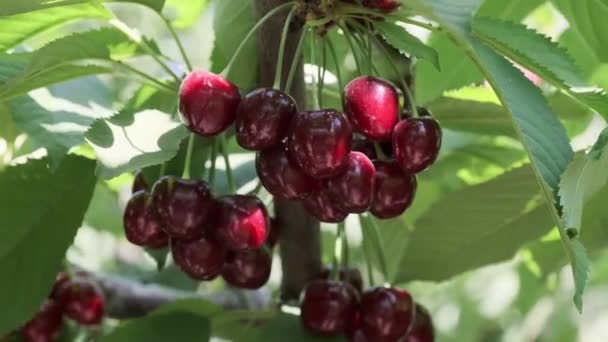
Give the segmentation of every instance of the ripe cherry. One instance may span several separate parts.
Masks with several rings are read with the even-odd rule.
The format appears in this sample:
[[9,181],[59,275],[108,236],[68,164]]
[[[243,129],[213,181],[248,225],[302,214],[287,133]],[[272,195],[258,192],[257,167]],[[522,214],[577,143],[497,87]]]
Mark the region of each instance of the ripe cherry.
[[227,258],[222,271],[222,276],[227,283],[237,288],[250,289],[257,289],[263,286],[268,280],[271,272],[272,260],[272,256],[266,248],[258,248],[260,249],[235,252],[230,252]]
[[201,70],[195,70],[188,75],[182,82],[179,92],[179,108],[189,129],[198,134],[204,136],[212,136],[222,132],[234,121],[237,109],[241,99],[238,87],[233,84],[222,76],[209,72]]
[[332,199],[327,188],[323,187],[307,196],[302,200],[302,204],[308,212],[319,220],[324,222],[335,223],[341,222],[348,216],[348,212],[344,211],[338,204],[337,202]]
[[408,335],[406,342],[434,342],[434,330],[432,322],[430,315],[426,309],[422,306],[420,304],[416,303],[415,309],[416,311],[414,324],[411,331]]
[[312,191],[320,186],[319,181],[307,175],[296,165],[288,158],[287,150],[283,143],[274,147],[261,151],[256,157],[256,169],[258,177],[264,186],[273,196],[286,199],[300,199]]
[[140,170],[136,172],[132,186],[132,192],[133,194],[137,192],[142,190],[147,191],[149,191],[149,187],[147,182],[142,171]]
[[349,116],[354,126],[363,134],[372,140],[383,141],[390,140],[393,129],[398,120],[399,110],[399,96],[395,87],[386,81],[370,76],[361,76],[351,81],[345,88],[344,101],[344,105],[345,111]]
[[53,287],[49,296],[49,298],[57,301],[59,298],[60,289],[67,284],[70,280],[70,276],[65,272],[61,272],[57,274]]
[[213,201],[211,192],[207,183],[197,180],[189,180],[181,179],[171,176],[165,176],[158,180],[154,186],[152,191],[153,203],[162,221],[162,227],[170,237],[178,239],[195,239],[201,237],[205,228],[208,223],[213,207]]
[[409,332],[415,320],[415,305],[409,293],[400,289],[379,287],[365,292],[362,297],[360,309],[362,329],[365,335],[371,341],[376,341],[380,342],[387,341],[397,341]]
[[285,136],[292,117],[296,115],[297,111],[295,102],[291,96],[279,90],[271,88],[261,88],[253,91],[245,96],[238,107],[235,126],[236,130],[236,140],[241,147],[251,150],[263,150],[279,144]]
[[363,0],[363,3],[366,7],[373,8],[380,10],[384,12],[392,12],[396,10],[400,5],[399,0]]
[[[353,288],[357,290],[358,293],[361,293],[363,288],[363,281],[361,273],[358,268],[346,268],[348,269],[340,268],[338,275],[340,281],[349,283]],[[332,269],[330,267],[326,267],[314,278],[319,279],[327,280],[330,278]]]
[[358,152],[350,152],[347,167],[345,172],[333,178],[329,179],[327,185],[330,195],[343,210],[350,213],[360,213],[364,212],[370,207],[374,191],[375,175],[375,167],[368,157],[362,153]]
[[61,287],[58,291],[59,301],[63,307],[64,313],[69,318],[82,325],[97,325],[101,323],[104,313],[104,300],[101,292],[95,284],[89,280],[83,277],[75,277]]
[[420,117],[401,120],[395,127],[393,134],[393,148],[396,160],[400,167],[405,171],[413,174],[421,172],[431,165],[436,160],[441,146],[442,134],[439,123],[431,117]]
[[57,302],[49,298],[42,306],[40,310],[33,319],[20,329],[20,334],[25,342],[50,342],[55,341],[61,330],[63,322],[63,311],[61,305]]
[[293,119],[290,126],[288,136],[288,144],[290,156],[305,173],[316,178],[326,178],[338,175],[345,170],[352,141],[352,127],[345,115],[334,110],[323,110],[319,111],[299,112]]
[[401,215],[412,203],[415,196],[417,184],[416,177],[404,173],[395,162],[376,161],[374,164],[376,168],[376,179],[374,195],[370,210],[376,217],[384,219],[395,217]]
[[209,237],[202,237],[194,241],[171,240],[171,245],[172,255],[175,262],[181,269],[193,279],[201,281],[211,280],[220,274],[226,258],[227,253],[223,245],[214,239]]
[[301,302],[301,321],[307,329],[316,334],[323,335],[335,335],[345,333],[354,322],[356,318],[358,303],[358,296],[355,289],[349,284],[343,282],[339,282],[324,280],[314,280],[305,287]]
[[155,208],[152,204],[152,197],[144,190],[134,193],[127,203],[123,219],[126,238],[132,243],[139,246],[153,248],[161,248],[168,246],[168,236],[163,229],[161,220]]
[[216,234],[229,250],[238,251],[260,248],[264,243],[267,237],[270,226],[267,210],[263,203],[257,197],[248,195],[230,195],[219,198],[216,225]]

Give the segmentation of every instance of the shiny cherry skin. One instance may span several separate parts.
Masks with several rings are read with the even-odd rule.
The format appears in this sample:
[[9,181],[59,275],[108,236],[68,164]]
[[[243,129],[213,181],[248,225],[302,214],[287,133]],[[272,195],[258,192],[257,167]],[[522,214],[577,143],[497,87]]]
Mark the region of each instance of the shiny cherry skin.
[[326,187],[322,187],[322,188],[310,194],[301,201],[303,205],[308,212],[322,222],[335,223],[341,222],[348,216],[348,212],[344,211],[332,197]]
[[306,174],[296,165],[289,159],[286,145],[280,144],[276,146],[259,152],[256,157],[256,169],[258,177],[268,192],[276,197],[286,199],[300,199],[307,195],[311,192],[320,187],[320,182]]
[[387,13],[395,11],[400,5],[399,0],[363,0],[363,3],[366,7],[371,8],[377,9]]
[[149,186],[146,180],[142,171],[141,170],[136,172],[132,186],[132,192],[133,194],[137,192],[142,190],[147,191],[149,191]]
[[351,120],[356,129],[368,138],[378,141],[385,141],[390,140],[393,129],[398,120],[398,116],[400,111],[399,104],[399,96],[395,87],[386,81],[372,76],[361,76],[354,79],[345,87],[344,102],[345,111]]
[[[361,273],[358,268],[346,268],[348,269],[341,268],[338,273],[338,277],[340,281],[349,283],[359,293],[361,293],[363,288],[363,281]],[[330,278],[332,269],[329,267],[324,267],[320,273],[314,278],[318,279],[322,279],[327,280]]]
[[355,151],[360,152],[366,155],[370,160],[374,160],[378,158],[375,148],[374,144],[371,140],[363,139],[359,138],[359,139],[355,138],[352,143],[351,151]]
[[304,290],[301,302],[301,320],[305,327],[313,333],[320,335],[329,336],[343,334],[347,331],[356,318],[358,303],[358,295],[355,290],[350,284],[326,280],[313,280],[308,284]]
[[237,112],[235,125],[236,131],[236,140],[241,147],[251,150],[263,150],[278,145],[285,138],[291,119],[297,114],[297,110],[295,102],[291,96],[282,91],[271,88],[260,88],[251,92],[244,97],[239,106]]
[[258,248],[260,249],[235,252],[230,252],[227,258],[222,271],[222,276],[225,281],[232,286],[245,289],[257,289],[266,284],[270,276],[272,263],[272,257],[267,248]]
[[63,313],[62,306],[54,300],[50,299],[45,302],[36,316],[20,329],[20,334],[24,342],[50,342],[55,341],[61,330],[63,323]]
[[80,276],[72,279],[64,284],[58,291],[59,302],[63,306],[64,314],[69,318],[82,325],[88,326],[91,325],[99,325],[102,321],[104,314],[104,298],[99,288],[91,281]]
[[212,237],[201,237],[200,239],[189,241],[171,239],[171,249],[174,262],[179,266],[182,271],[195,280],[204,281],[212,280],[220,274],[227,256],[227,252],[223,245]]
[[375,176],[375,168],[371,160],[365,154],[358,152],[350,152],[347,167],[345,172],[328,180],[327,185],[328,190],[331,196],[342,209],[344,211],[351,213],[362,213],[368,210],[371,204],[374,192]]
[[150,194],[143,190],[133,194],[127,203],[123,218],[125,233],[127,240],[136,245],[155,249],[168,246],[169,239],[162,226],[161,220],[155,208],[152,204],[152,198]]
[[418,173],[424,170],[434,163],[439,153],[442,139],[442,132],[439,123],[431,117],[419,117],[401,120],[395,127],[393,134],[393,150],[395,155],[395,159],[401,168],[405,171],[413,174]]
[[213,136],[222,132],[230,126],[234,121],[238,106],[241,100],[241,96],[238,87],[233,84],[222,76],[202,70],[195,70],[188,75],[182,82],[179,92],[179,109],[188,128],[192,131],[202,136]]
[[403,172],[395,162],[376,161],[374,164],[376,168],[376,179],[374,195],[370,209],[370,212],[378,218],[385,219],[396,217],[402,214],[412,203],[415,196],[417,185],[416,177]]
[[412,299],[411,295],[407,292],[396,288],[389,288],[379,287],[366,291],[362,296],[360,309],[361,315],[361,325],[364,333],[371,341],[384,342],[388,342],[397,341],[409,332],[415,320],[415,304]]
[[336,176],[345,170],[347,163],[352,141],[352,126],[344,114],[334,110],[321,110],[302,112],[298,113],[291,122],[288,134],[288,148],[291,159],[296,162],[303,172],[312,177],[320,179]]
[[431,318],[429,312],[420,304],[416,303],[415,309],[416,311],[416,315],[413,327],[407,338],[405,342],[434,342],[434,330]]
[[162,227],[171,238],[180,239],[196,239],[202,236],[209,222],[213,209],[214,204],[210,188],[207,183],[199,180],[189,180],[181,179],[171,176],[165,176],[158,180],[155,184],[152,191],[153,203],[162,221]]
[[218,203],[216,217],[216,234],[220,241],[231,251],[240,251],[260,248],[266,240],[270,227],[270,223],[266,207],[259,198],[255,196],[245,195],[230,195],[218,198]]

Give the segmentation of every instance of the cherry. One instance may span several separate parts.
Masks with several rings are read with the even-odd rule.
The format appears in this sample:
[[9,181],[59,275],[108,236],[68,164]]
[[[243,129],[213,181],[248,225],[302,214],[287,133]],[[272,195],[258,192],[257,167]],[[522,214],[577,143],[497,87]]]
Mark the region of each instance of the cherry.
[[383,141],[390,140],[393,129],[398,120],[399,110],[399,96],[395,87],[391,84],[381,79],[370,76],[361,76],[354,79],[345,87],[344,102],[345,111],[349,116],[354,126],[363,134],[372,140]]
[[61,272],[57,274],[53,287],[49,296],[49,298],[55,300],[59,300],[59,296],[60,290],[66,284],[70,281],[70,276],[65,272]]
[[414,324],[411,331],[407,337],[406,342],[434,342],[434,330],[432,322],[430,315],[426,309],[422,306],[420,304],[416,303],[415,309],[416,311]]
[[327,184],[330,194],[336,202],[345,212],[354,213],[360,213],[364,212],[370,207],[374,191],[375,175],[375,167],[368,157],[362,153],[358,152],[350,152],[346,171],[342,174],[328,180]]
[[142,171],[140,170],[136,172],[133,184],[132,185],[132,193],[135,193],[142,190],[147,191],[149,191],[149,187],[147,182]]
[[286,146],[282,144],[262,151],[256,156],[256,166],[257,174],[260,180],[269,193],[278,198],[291,199],[300,199],[312,191],[320,186],[319,181],[307,175],[288,158]]
[[358,296],[355,289],[350,285],[346,283],[324,280],[314,280],[305,287],[301,302],[301,321],[307,329],[316,334],[323,335],[335,335],[345,333],[353,323],[356,318],[358,303]]
[[272,257],[266,248],[258,248],[260,249],[235,252],[229,253],[222,271],[222,276],[227,283],[235,287],[246,289],[257,289],[263,286],[268,281],[271,271]]
[[347,158],[350,151],[352,139],[352,127],[345,115],[337,111],[329,110],[300,112],[292,119],[288,134],[288,144],[290,156],[305,173],[316,178],[326,178],[338,175],[345,170],[347,163]]
[[36,315],[36,316],[20,329],[20,334],[25,342],[53,342],[59,334],[63,323],[62,314],[63,316],[62,306],[57,302],[49,298],[42,306],[40,311]]
[[82,325],[97,325],[101,323],[104,313],[104,300],[101,292],[96,285],[89,280],[83,277],[77,277],[65,283],[58,291],[58,295],[59,301],[63,307],[64,313],[69,318]]
[[127,203],[123,219],[126,238],[132,243],[139,246],[153,248],[158,248],[167,247],[169,239],[162,226],[160,218],[155,208],[152,204],[152,198],[150,194],[142,190],[133,194]]
[[220,274],[225,261],[227,252],[221,243],[212,238],[206,237],[202,237],[194,241],[175,240],[171,240],[171,245],[172,255],[175,262],[181,269],[193,279],[202,281],[211,280]]
[[439,123],[431,117],[420,117],[401,120],[395,127],[393,134],[393,148],[395,155],[395,159],[403,170],[409,173],[418,173],[426,169],[436,160],[441,146],[442,134]]
[[201,237],[208,222],[213,208],[213,201],[211,192],[207,183],[199,180],[189,180],[181,179],[171,176],[165,176],[158,180],[155,184],[152,191],[153,203],[162,221],[164,230],[170,237],[178,239],[195,239]]
[[[349,283],[359,293],[361,293],[363,288],[363,281],[361,273],[358,268],[346,268],[348,269],[341,268],[338,273],[338,276],[340,281]],[[330,278],[332,269],[329,267],[324,267],[321,271],[315,278],[318,279],[328,280]]]
[[384,12],[392,12],[396,10],[400,5],[399,0],[363,0],[363,4],[367,7],[370,8],[374,8],[380,10]]
[[409,293],[400,289],[379,287],[365,292],[362,297],[360,310],[361,314],[361,323],[364,334],[372,341],[395,341],[407,334],[414,322],[415,318],[415,305]]
[[297,110],[295,102],[291,96],[279,90],[271,88],[261,88],[253,91],[245,96],[238,107],[235,126],[236,128],[236,140],[241,147],[251,150],[263,150],[279,144],[286,134],[290,122],[293,116],[297,115]]
[[378,157],[376,153],[375,147],[373,142],[366,139],[354,139],[352,143],[352,146],[351,150],[354,151],[360,152],[366,155],[370,160],[374,160]]
[[417,185],[416,177],[411,175],[405,174],[403,172],[395,162],[376,161],[374,164],[376,168],[376,181],[374,194],[370,210],[376,217],[384,219],[395,217],[401,215],[412,203],[415,196]]
[[301,201],[303,205],[308,212],[319,220],[324,222],[335,223],[341,222],[348,216],[348,212],[344,211],[338,204],[337,202],[332,199],[326,186],[310,194]]
[[189,129],[198,134],[204,136],[212,136],[222,132],[234,121],[237,109],[241,99],[238,87],[233,84],[222,76],[209,72],[201,70],[195,70],[188,75],[182,82],[179,92],[179,108]]
[[218,207],[216,225],[216,233],[218,237],[225,245],[229,249],[233,251],[239,251],[260,248],[264,243],[267,237],[270,226],[267,210],[263,203],[257,197],[248,195],[231,195],[222,197],[218,201]]

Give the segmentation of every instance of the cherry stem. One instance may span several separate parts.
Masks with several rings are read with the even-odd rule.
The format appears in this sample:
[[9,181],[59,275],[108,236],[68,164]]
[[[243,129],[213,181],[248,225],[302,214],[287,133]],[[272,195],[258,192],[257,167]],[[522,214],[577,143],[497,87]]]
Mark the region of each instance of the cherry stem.
[[159,174],[159,178],[164,176],[166,172],[167,167],[167,163],[165,162],[163,162],[160,167]]
[[302,57],[303,45],[304,41],[309,29],[305,27],[302,32],[295,51],[288,76],[285,86],[284,90],[289,93],[291,89],[292,85],[296,72],[298,66]]
[[319,83],[318,90],[319,106],[323,109],[323,90],[325,85],[326,65],[327,67],[326,48],[325,39],[320,37],[321,45],[321,65],[317,69],[317,78]]
[[341,226],[342,252],[342,268],[345,269],[348,267],[349,263],[349,245],[348,240],[345,223],[344,220],[337,225]]
[[[320,109],[320,103],[318,79],[317,80],[314,76],[310,78],[312,79],[311,87],[312,85],[312,91],[313,109]],[[314,34],[313,37],[310,41],[311,64],[319,68],[319,67],[316,62],[316,54],[315,43]]]
[[195,133],[190,133],[185,159],[183,172],[182,174],[182,178],[186,179],[190,179],[191,177],[190,171],[193,149],[195,137]]
[[221,153],[223,157],[226,169],[227,179],[228,186],[231,193],[237,193],[236,185],[233,174],[233,171],[231,167],[228,150],[227,142],[225,134],[222,134],[219,141]]
[[227,77],[233,64],[235,63],[236,59],[246,44],[253,35],[261,28],[263,24],[275,15],[284,9],[293,6],[297,1],[292,1],[276,7],[264,15],[253,27],[248,33],[238,46],[230,60],[220,75]]
[[431,24],[424,23],[410,18],[406,18],[390,15],[392,16],[387,16],[388,19],[394,19],[394,20],[420,27],[430,31],[441,31],[441,27],[434,26]]
[[373,272],[372,257],[371,248],[367,231],[363,216],[359,214],[360,225],[362,236],[363,251],[364,253],[368,275],[368,282],[370,287],[375,285],[375,281]]
[[285,48],[287,37],[291,23],[296,12],[297,8],[294,6],[290,11],[285,21],[282,33],[279,49],[276,73],[275,71],[274,89],[280,89],[281,85],[282,75],[284,60]]
[[344,101],[344,92],[343,94],[344,86],[343,79],[341,73],[341,69],[337,56],[332,40],[328,37],[326,40],[329,49],[336,68],[336,75],[338,83],[339,90],[341,102],[343,105]]
[[383,18],[387,17],[386,13],[364,7],[360,5],[354,5],[341,2],[335,9],[335,13],[338,15],[345,15],[347,16],[353,14],[365,14]]
[[350,48],[355,60],[357,70],[359,74],[359,75],[363,75],[360,61],[354,45],[352,40],[350,36],[350,32],[346,27],[345,25],[339,24],[338,25],[342,30],[344,34],[344,36]]
[[366,220],[370,223],[372,242],[375,246],[376,251],[380,266],[381,271],[384,277],[384,279],[386,282],[389,278],[386,258],[384,253],[385,247],[380,235],[379,228],[373,218],[367,217]]
[[162,14],[160,14],[160,16],[165,24],[167,28],[175,42],[178,48],[183,60],[185,63],[189,72],[193,71],[193,67],[189,59],[182,43],[178,35],[173,26],[167,17]]
[[162,82],[150,75],[126,63],[118,61],[115,61],[114,64],[125,69],[130,72],[143,78],[151,82],[150,86],[154,86],[154,87],[169,93],[176,94],[177,90],[172,88],[168,85]]
[[334,242],[334,250],[333,263],[330,276],[330,279],[334,280],[338,280],[339,276],[339,269],[344,263],[343,257],[344,255],[344,248],[342,235],[344,234],[344,222],[339,222],[337,226],[336,234]]
[[211,186],[215,185],[216,168],[217,156],[217,143],[216,139],[213,139],[211,148],[211,153],[210,162],[211,160],[210,171],[208,181]]
[[[212,145],[208,145],[210,146],[206,146],[203,152],[203,156],[202,160],[204,160],[206,164],[207,159],[208,160],[210,152],[210,150],[212,147]],[[203,167],[203,169],[201,173],[201,179],[204,179],[207,169]]]
[[376,142],[374,142],[374,147],[377,157],[381,160],[386,160],[388,159],[381,146],[380,143]]

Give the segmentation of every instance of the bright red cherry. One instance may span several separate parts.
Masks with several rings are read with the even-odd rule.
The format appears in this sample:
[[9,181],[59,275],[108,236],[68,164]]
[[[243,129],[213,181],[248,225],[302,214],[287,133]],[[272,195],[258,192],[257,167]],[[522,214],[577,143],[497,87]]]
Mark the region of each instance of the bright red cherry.
[[310,176],[321,179],[335,176],[343,172],[346,168],[352,140],[352,127],[345,115],[334,110],[323,110],[319,111],[299,112],[293,119],[290,126],[288,136],[288,144],[290,156],[304,172]]
[[288,157],[287,150],[283,143],[274,147],[259,152],[256,158],[256,168],[257,174],[260,180],[269,193],[278,198],[291,199],[300,199],[320,186],[319,181],[307,175],[296,165]]
[[152,204],[152,198],[150,194],[142,190],[133,194],[127,203],[125,210],[123,219],[126,238],[132,243],[139,246],[153,248],[161,248],[168,246],[168,236],[162,228],[161,220],[155,208]]
[[178,239],[195,239],[201,237],[212,213],[214,204],[210,188],[207,183],[199,180],[191,180],[181,179],[171,176],[165,176],[158,180],[154,186],[152,191],[153,203],[163,223],[162,227],[170,237]]
[[272,260],[272,256],[266,248],[260,248],[256,250],[251,250],[229,253],[222,271],[222,276],[227,283],[237,288],[250,289],[257,289],[263,286],[268,280],[271,272]]
[[251,150],[263,150],[281,143],[282,139],[286,136],[290,121],[297,114],[297,110],[295,102],[291,96],[279,90],[271,88],[261,88],[253,91],[246,95],[241,102],[238,108],[235,125],[236,131],[236,140],[241,147]]
[[358,296],[355,289],[349,284],[343,282],[339,282],[324,280],[314,280],[305,287],[301,302],[301,321],[308,330],[316,334],[328,336],[331,335],[344,334],[354,322],[356,318],[358,303]]
[[426,169],[436,160],[441,146],[442,136],[442,132],[439,123],[431,117],[420,117],[401,120],[395,127],[393,134],[393,148],[396,160],[401,168],[405,171],[413,174],[418,173]]
[[[354,288],[361,294],[363,287],[363,281],[361,273],[358,268],[346,268],[348,269],[340,268],[338,275],[340,281],[349,283]],[[318,279],[322,279],[327,280],[330,278],[332,269],[329,267],[324,267],[320,273],[314,278]]]
[[370,209],[371,213],[377,217],[383,219],[392,218],[401,215],[412,203],[415,196],[417,185],[416,177],[404,173],[395,162],[376,161],[374,164],[376,168],[376,179],[374,195]]
[[76,277],[63,285],[58,291],[59,301],[63,307],[64,313],[69,318],[82,325],[97,325],[101,323],[104,315],[104,301],[103,296],[99,288],[91,281],[83,277]]
[[400,5],[399,0],[363,0],[363,3],[366,7],[373,8],[380,10],[384,12],[392,12],[396,10]]
[[301,201],[303,205],[308,212],[319,220],[324,222],[335,223],[341,222],[348,216],[348,212],[344,211],[334,199],[331,196],[327,188],[325,187],[310,194]]
[[147,182],[142,171],[141,170],[136,172],[133,184],[132,185],[132,193],[135,193],[142,190],[147,191],[149,191],[149,187]]
[[204,136],[211,136],[219,134],[232,124],[235,118],[237,108],[241,100],[241,96],[238,87],[233,84],[222,76],[209,72],[201,70],[195,70],[188,75],[182,82],[179,92],[179,108],[189,129],[198,134]]
[[218,210],[216,214],[216,234],[229,250],[238,251],[261,248],[266,240],[270,226],[268,215],[265,205],[256,196],[244,195],[230,195],[218,198]]
[[426,309],[422,306],[416,302],[415,311],[416,309],[416,315],[413,327],[406,340],[406,342],[434,342],[434,330],[432,322],[430,315]]
[[212,238],[202,237],[197,240],[190,241],[176,240],[171,240],[171,245],[172,255],[175,262],[185,273],[195,280],[204,281],[213,279],[220,274],[226,258],[227,252],[221,243]]
[[365,292],[362,297],[360,309],[362,329],[365,335],[370,341],[385,342],[397,341],[408,333],[413,325],[415,318],[415,305],[410,294],[400,289],[379,287]]
[[345,111],[349,116],[354,126],[363,134],[372,140],[383,141],[390,140],[393,129],[398,120],[399,112],[399,96],[395,87],[391,84],[381,79],[370,76],[361,76],[351,81],[345,88],[344,101],[344,107]]
[[367,211],[371,204],[374,192],[375,176],[375,167],[369,158],[361,152],[350,152],[347,167],[345,172],[335,177],[328,180],[327,187],[330,194],[341,208],[345,211],[351,213],[361,213]]
[[63,314],[62,307],[56,301],[49,299],[43,305],[40,311],[36,315],[36,316],[20,329],[20,334],[24,342],[51,342],[55,341],[61,330],[63,322],[62,318]]

